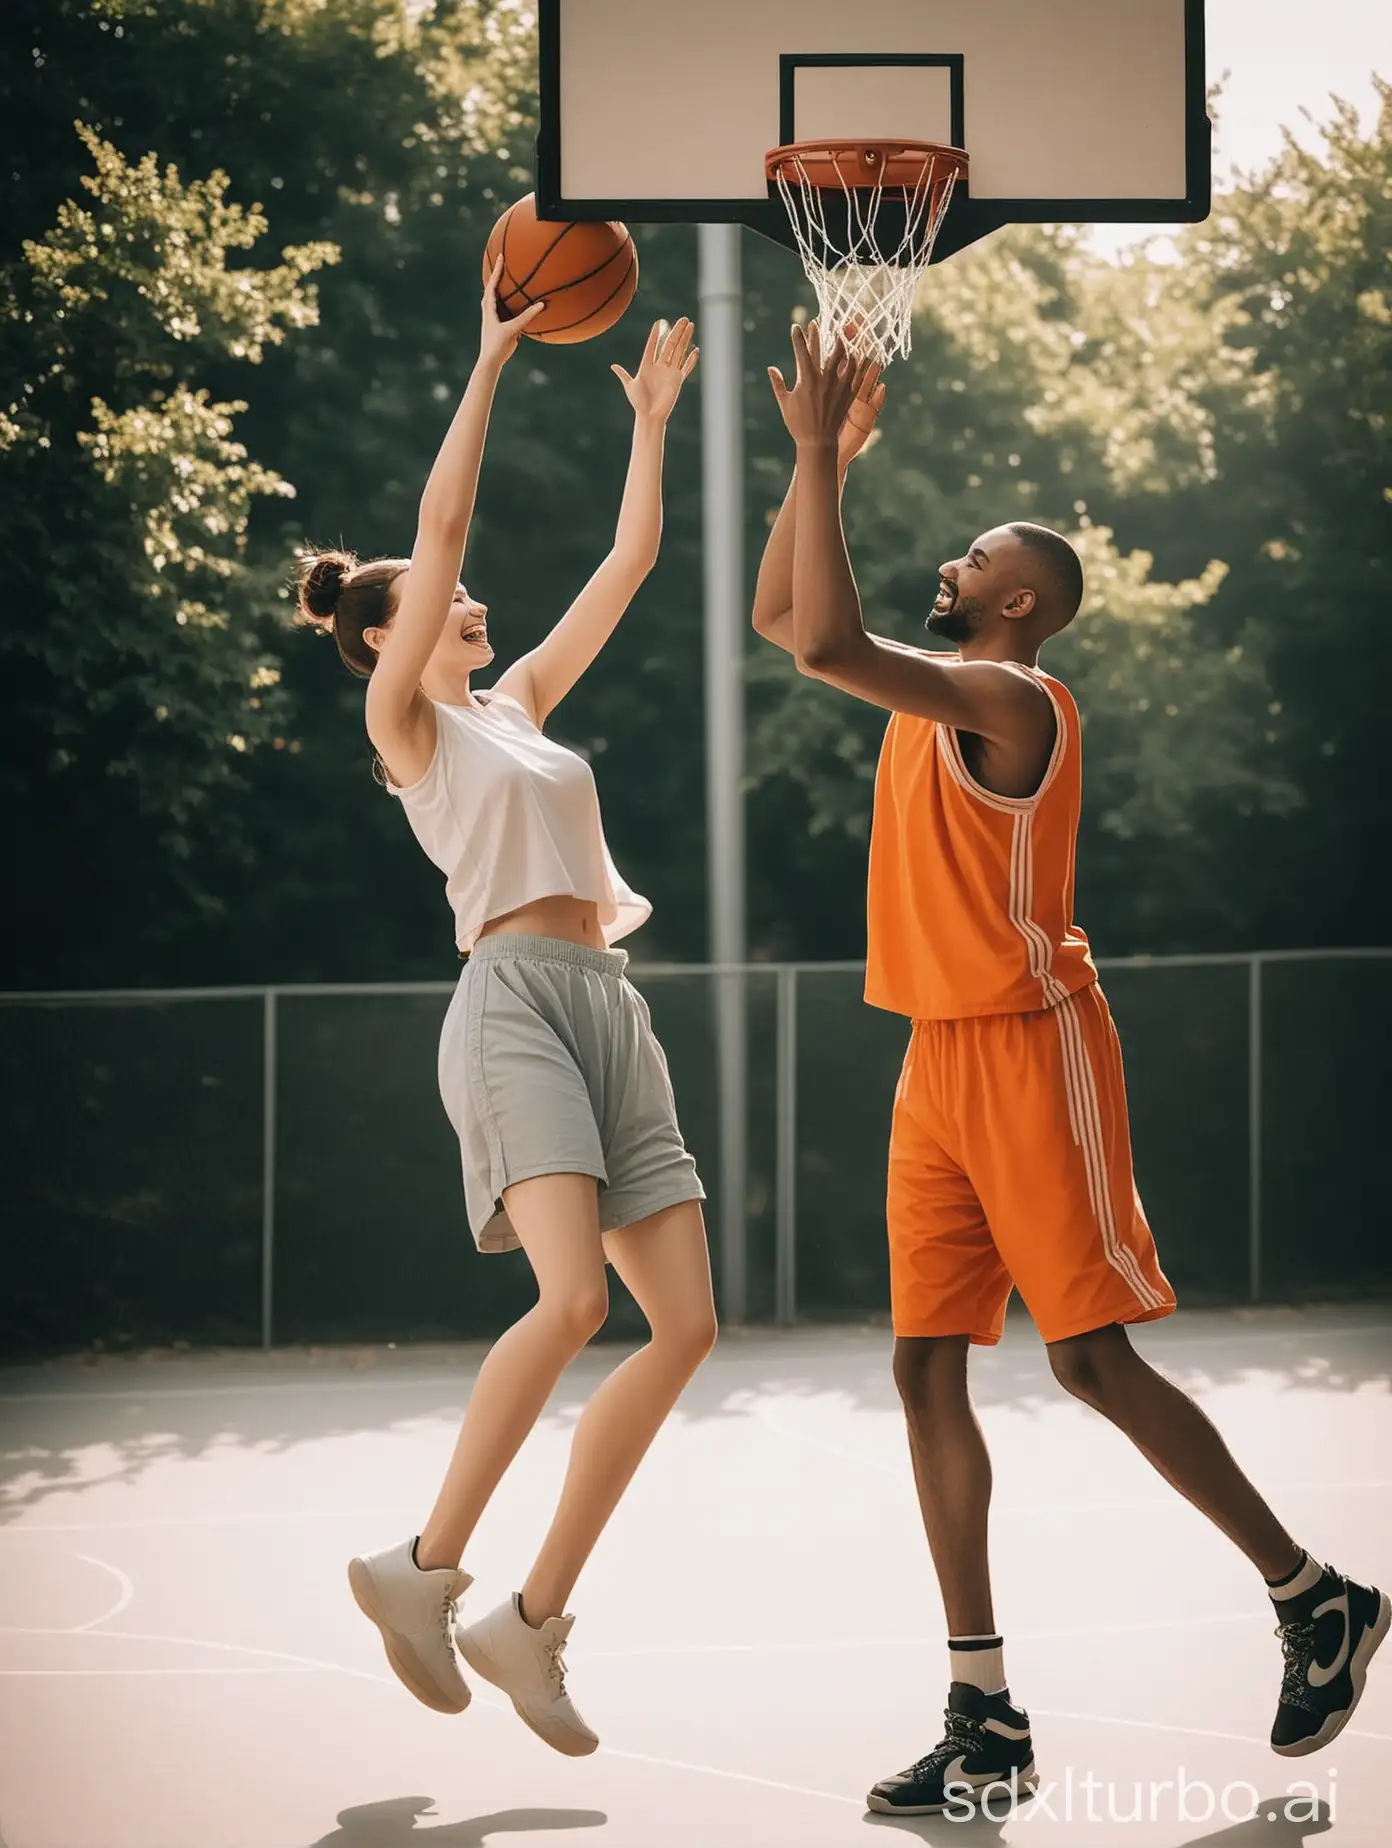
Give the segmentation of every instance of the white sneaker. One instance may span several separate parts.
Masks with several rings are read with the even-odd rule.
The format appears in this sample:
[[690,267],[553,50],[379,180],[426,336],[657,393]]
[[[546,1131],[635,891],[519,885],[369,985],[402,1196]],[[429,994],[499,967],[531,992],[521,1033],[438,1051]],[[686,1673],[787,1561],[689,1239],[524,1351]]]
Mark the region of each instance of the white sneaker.
[[398,1678],[417,1699],[437,1712],[462,1713],[472,1697],[460,1669],[453,1641],[457,1602],[473,1580],[463,1569],[424,1570],[415,1563],[412,1538],[396,1546],[349,1562],[348,1575],[351,1591],[360,1609],[379,1628],[390,1665]]
[[575,1619],[570,1615],[548,1619],[537,1629],[529,1625],[521,1614],[519,1594],[468,1628],[455,1631],[460,1654],[474,1671],[508,1695],[520,1719],[546,1743],[565,1755],[580,1756],[592,1753],[600,1743],[597,1736],[584,1722],[566,1692],[563,1650]]

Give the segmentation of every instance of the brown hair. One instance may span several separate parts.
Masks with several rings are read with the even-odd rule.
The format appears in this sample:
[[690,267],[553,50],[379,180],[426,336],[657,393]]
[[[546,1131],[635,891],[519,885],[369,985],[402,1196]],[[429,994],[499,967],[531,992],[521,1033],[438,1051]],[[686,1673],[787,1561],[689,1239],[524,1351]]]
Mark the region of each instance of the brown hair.
[[366,629],[387,627],[393,615],[393,584],[408,567],[410,561],[398,558],[375,559],[361,565],[353,554],[340,550],[301,553],[298,592],[299,620],[333,635],[342,661],[360,678],[370,677],[378,656],[363,636]]

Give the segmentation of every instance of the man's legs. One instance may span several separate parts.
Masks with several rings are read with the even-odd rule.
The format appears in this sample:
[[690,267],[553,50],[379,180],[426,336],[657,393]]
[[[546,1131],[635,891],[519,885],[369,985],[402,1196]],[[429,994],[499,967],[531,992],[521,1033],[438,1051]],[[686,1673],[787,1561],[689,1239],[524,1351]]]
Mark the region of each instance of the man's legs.
[[1198,1406],[1135,1353],[1123,1325],[1165,1316],[1174,1306],[1134,1184],[1120,1045],[1103,997],[1095,987],[1062,1002],[1049,1014],[993,1027],[995,1068],[1011,1071],[1013,1092],[973,1121],[978,1136],[967,1158],[999,1250],[1034,1317],[1060,1383],[1123,1430],[1164,1477],[1232,1539],[1264,1576],[1279,1618],[1287,1665],[1272,1736],[1273,1749],[1291,1756],[1315,1749],[1336,1736],[1361,1696],[1363,1671],[1392,1619],[1392,1607],[1381,1593],[1358,1586],[1309,1560],[1239,1468],[1220,1436]]
[[1165,1479],[1201,1511],[1240,1548],[1269,1582],[1291,1574],[1303,1553],[1238,1466],[1216,1428],[1194,1401],[1149,1365],[1133,1348],[1124,1328],[1115,1324],[1048,1345],[1047,1352],[1055,1378],[1075,1397],[1094,1408],[1127,1435]]
[[1272,1737],[1273,1749],[1285,1756],[1305,1755],[1329,1743],[1343,1729],[1362,1695],[1368,1663],[1392,1626],[1392,1599],[1315,1562],[1291,1537],[1242,1471],[1202,1409],[1137,1355],[1123,1327],[1112,1325],[1048,1345],[1051,1368],[1062,1386],[1122,1430],[1160,1473],[1244,1552],[1265,1578],[1279,1621],[1286,1666]]
[[893,1374],[905,1410],[911,1459],[924,1526],[942,1594],[949,1636],[987,1636],[995,1631],[989,1573],[987,1535],[992,1472],[984,1437],[969,1398],[967,1383],[967,1336],[895,1339]]
[[949,1633],[950,1680],[944,1738],[909,1768],[875,1785],[866,1801],[873,1812],[907,1815],[935,1814],[950,1809],[955,1818],[972,1790],[998,1803],[1027,1796],[1036,1783],[1028,1716],[1011,1701],[1005,1682],[1002,1639],[995,1632],[988,1559],[988,1518],[992,1479],[989,1454],[967,1390],[968,1336],[896,1337],[893,1372],[904,1405],[911,1457],[923,1521],[942,1595]]
[[1002,1640],[994,1631],[987,1539],[992,1466],[968,1395],[967,1359],[970,1342],[998,1340],[1011,1287],[976,1194],[952,1148],[953,1124],[937,1083],[944,1068],[942,1043],[957,1023],[916,1023],[897,1096],[890,1150],[888,1197],[891,1291],[895,1331],[894,1375],[904,1406],[914,1478],[950,1633],[947,1729],[941,1741],[907,1769],[875,1785],[867,1800],[872,1811],[904,1815],[937,1814],[961,1798],[961,1788],[1025,1794],[1035,1777],[1027,1716],[1011,1702],[1006,1688]]

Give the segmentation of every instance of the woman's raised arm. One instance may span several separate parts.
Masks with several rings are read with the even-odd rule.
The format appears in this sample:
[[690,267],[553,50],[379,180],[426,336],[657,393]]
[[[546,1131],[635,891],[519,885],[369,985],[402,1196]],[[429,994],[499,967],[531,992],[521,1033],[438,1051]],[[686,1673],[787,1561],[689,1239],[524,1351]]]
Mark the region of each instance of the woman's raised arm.
[[651,330],[636,376],[614,367],[634,412],[634,428],[629,467],[612,549],[572,604],[543,641],[506,671],[495,689],[519,700],[539,727],[596,658],[657,559],[662,527],[662,481],[665,429],[683,385],[697,363],[698,350],[691,346],[692,322],[682,318],[665,334],[660,323]]
[[401,748],[431,710],[420,692],[420,678],[441,636],[459,580],[473,510],[491,408],[499,375],[526,327],[545,305],[538,302],[510,321],[499,318],[495,292],[501,269],[500,260],[483,294],[480,351],[464,395],[430,473],[421,500],[416,541],[390,627],[367,638],[379,648],[378,660],[367,689],[366,725],[373,744],[388,762],[403,756]]

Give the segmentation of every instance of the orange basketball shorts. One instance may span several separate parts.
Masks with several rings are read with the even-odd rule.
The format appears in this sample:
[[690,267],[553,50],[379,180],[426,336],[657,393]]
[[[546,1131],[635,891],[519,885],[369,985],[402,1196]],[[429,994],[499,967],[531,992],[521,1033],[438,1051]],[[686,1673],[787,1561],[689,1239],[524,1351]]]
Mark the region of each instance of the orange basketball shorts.
[[967,1335],[978,1344],[998,1342],[1011,1289],[1017,1287],[1046,1343],[1111,1324],[1157,1319],[1176,1307],[1135,1188],[1120,1045],[1105,998],[1094,984],[1045,1012],[915,1022],[896,1095],[890,1148],[887,1203],[893,1324],[900,1337]]

